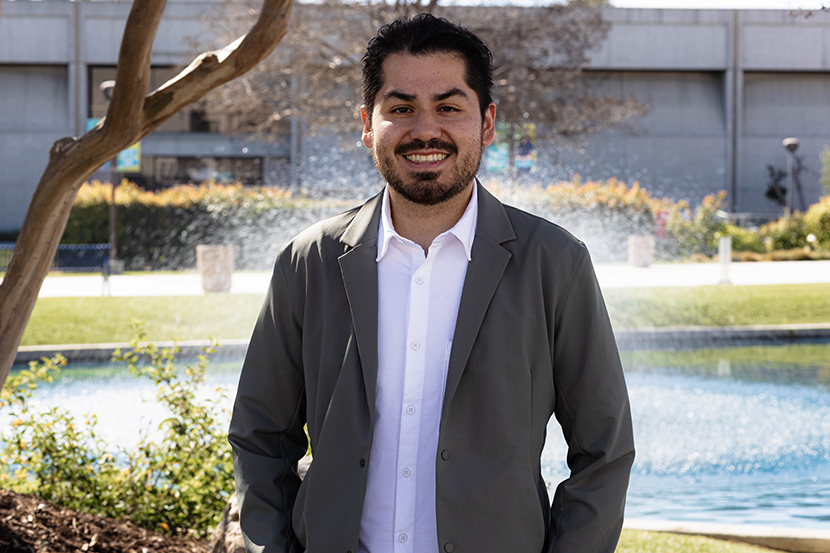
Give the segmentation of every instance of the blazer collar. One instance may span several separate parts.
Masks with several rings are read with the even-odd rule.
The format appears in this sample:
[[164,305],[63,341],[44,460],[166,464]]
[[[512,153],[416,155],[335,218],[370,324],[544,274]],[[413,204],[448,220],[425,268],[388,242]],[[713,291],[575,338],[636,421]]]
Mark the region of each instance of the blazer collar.
[[365,202],[359,209],[357,213],[345,230],[340,240],[348,246],[355,247],[369,241],[376,240],[381,210],[383,194],[383,190]]
[[484,188],[478,180],[476,180],[476,185],[478,189],[479,213],[478,211],[477,233],[483,233],[499,244],[515,239],[516,237],[512,224],[509,219],[503,204]]
[[476,235],[472,251],[472,258],[468,266],[459,306],[457,319],[450,356],[442,412],[442,422],[458,386],[487,311],[512,255],[502,244],[516,238],[513,226],[502,203],[486,190],[477,182],[479,197],[479,212]]

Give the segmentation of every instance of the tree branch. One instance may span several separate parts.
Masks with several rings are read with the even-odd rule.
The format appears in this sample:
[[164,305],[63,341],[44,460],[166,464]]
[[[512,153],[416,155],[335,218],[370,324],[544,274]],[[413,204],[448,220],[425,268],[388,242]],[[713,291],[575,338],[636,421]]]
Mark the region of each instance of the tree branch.
[[0,387],[6,379],[44,279],[48,273],[78,189],[101,165],[122,150],[144,137],[178,111],[216,87],[246,72],[270,54],[286,32],[293,0],[264,0],[259,18],[250,32],[223,49],[201,55],[176,77],[145,98],[149,77],[152,44],[167,0],[134,0],[126,25],[119,54],[116,84],[107,116],[81,138],[63,138],[53,145],[48,163],[30,204],[7,272],[0,286]]

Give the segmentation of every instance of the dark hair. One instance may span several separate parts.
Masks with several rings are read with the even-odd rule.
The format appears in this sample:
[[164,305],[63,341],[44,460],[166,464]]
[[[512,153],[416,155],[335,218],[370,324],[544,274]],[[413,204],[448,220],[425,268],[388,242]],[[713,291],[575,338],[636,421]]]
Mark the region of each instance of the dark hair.
[[425,55],[439,53],[454,53],[459,55],[465,60],[465,82],[477,95],[482,116],[492,101],[492,54],[486,45],[472,32],[443,18],[437,18],[426,12],[411,18],[403,18],[383,26],[368,44],[367,50],[363,58],[363,102],[370,117],[374,107],[375,99],[383,84],[383,62],[391,54]]

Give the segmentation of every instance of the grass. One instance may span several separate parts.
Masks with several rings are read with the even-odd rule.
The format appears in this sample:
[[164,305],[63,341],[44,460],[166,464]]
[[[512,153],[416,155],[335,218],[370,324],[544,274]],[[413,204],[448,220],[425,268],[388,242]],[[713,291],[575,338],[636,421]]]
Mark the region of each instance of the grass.
[[24,334],[21,345],[32,345],[127,342],[133,338],[130,321],[134,318],[143,321],[148,341],[207,339],[211,337],[224,339],[249,338],[263,301],[262,295],[211,294],[203,296],[155,297],[106,297],[42,298],[38,299]]
[[[183,340],[215,338],[226,339],[249,337],[262,302],[262,297],[258,295],[211,294],[206,296],[39,298],[22,341],[22,345],[122,342],[131,340],[130,319],[143,319],[149,340],[160,341],[175,338]],[[731,286],[637,289],[609,289],[605,295],[612,322],[616,329],[679,326],[717,326],[830,322],[830,284],[805,285]]]
[[830,283],[802,285],[714,286],[667,288],[611,289],[604,293],[612,323],[616,329],[680,326],[716,326],[815,323],[830,323]]
[[630,530],[623,530],[620,541],[615,553],[755,553],[770,552],[770,549],[698,536],[683,535],[658,532]]

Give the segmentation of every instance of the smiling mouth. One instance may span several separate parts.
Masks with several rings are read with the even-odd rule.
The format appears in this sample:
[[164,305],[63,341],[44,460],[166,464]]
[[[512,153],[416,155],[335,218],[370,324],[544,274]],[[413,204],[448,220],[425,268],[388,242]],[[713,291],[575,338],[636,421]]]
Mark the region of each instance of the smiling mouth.
[[409,161],[415,163],[431,163],[441,161],[449,157],[449,154],[439,154],[419,155],[417,154],[407,155],[403,156]]

